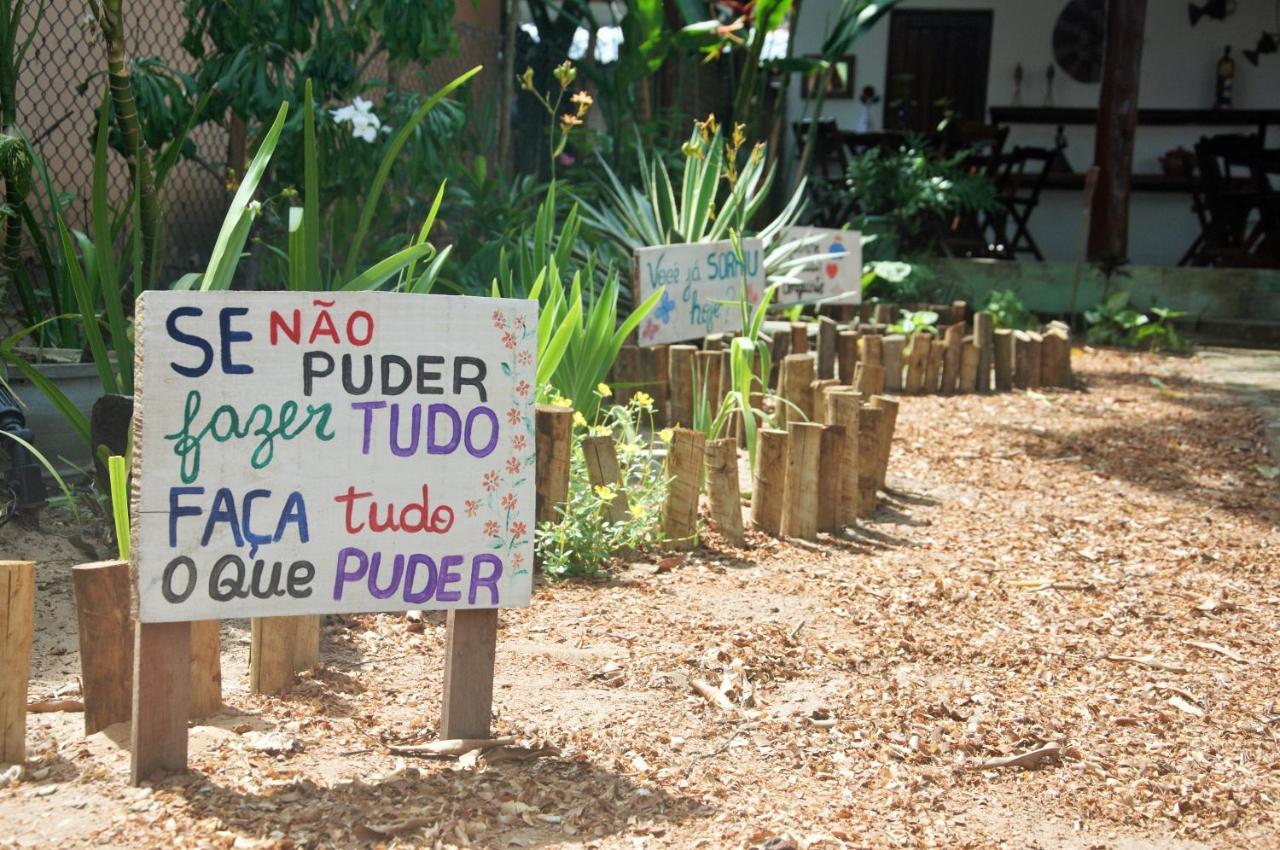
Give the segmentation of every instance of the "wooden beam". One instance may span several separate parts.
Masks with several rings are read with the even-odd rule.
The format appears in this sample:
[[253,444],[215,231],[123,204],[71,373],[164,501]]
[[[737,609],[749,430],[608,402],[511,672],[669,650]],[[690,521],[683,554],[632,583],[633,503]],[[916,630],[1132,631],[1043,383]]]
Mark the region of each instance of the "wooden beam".
[[1147,0],[1108,0],[1102,81],[1095,138],[1095,163],[1099,169],[1089,240],[1089,260],[1096,262],[1117,263],[1127,259],[1130,195],[1135,133],[1138,116],[1138,98]]
[[132,743],[131,784],[137,786],[157,772],[185,770],[188,750],[187,728],[190,663],[190,622],[136,623],[135,630],[131,739]]

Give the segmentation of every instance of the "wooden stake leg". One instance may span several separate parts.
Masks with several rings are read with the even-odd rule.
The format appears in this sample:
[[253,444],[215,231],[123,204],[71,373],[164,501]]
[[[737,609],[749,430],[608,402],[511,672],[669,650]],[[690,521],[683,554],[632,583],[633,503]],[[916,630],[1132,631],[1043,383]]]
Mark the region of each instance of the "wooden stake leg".
[[442,711],[439,732],[440,739],[457,739],[462,738],[487,739],[490,733],[498,615],[497,609],[452,611],[448,612]]
[[188,748],[187,731],[190,662],[190,622],[172,623],[138,623],[135,628],[131,739],[132,745],[131,784],[137,786],[157,772],[186,770]]
[[82,690],[84,706],[84,735],[90,735],[113,724],[131,720],[133,656],[135,638],[133,618],[131,614],[131,589],[130,566],[127,561],[116,560],[76,565],[71,569],[78,624]]
[[0,561],[0,764],[21,763],[25,760],[26,712],[31,650],[34,630],[35,564],[29,561]]

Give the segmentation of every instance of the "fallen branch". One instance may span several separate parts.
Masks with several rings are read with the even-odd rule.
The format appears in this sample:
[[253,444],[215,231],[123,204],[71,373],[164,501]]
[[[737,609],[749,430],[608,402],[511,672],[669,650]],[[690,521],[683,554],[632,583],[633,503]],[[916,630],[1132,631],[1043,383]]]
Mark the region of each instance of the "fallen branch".
[[967,770],[984,770],[1010,767],[1035,768],[1043,761],[1060,758],[1061,752],[1061,746],[1057,741],[1052,741],[1039,748],[1025,753],[1001,757],[965,766]]
[[690,681],[691,688],[705,699],[725,711],[733,711],[735,708],[734,704],[730,701],[724,693],[703,680],[695,679]]
[[27,711],[31,713],[76,712],[83,712],[85,708],[83,701],[70,699],[50,700],[27,703]]
[[475,750],[482,750],[513,745],[516,740],[513,736],[488,739],[446,739],[419,745],[388,745],[390,752],[400,755],[430,757],[438,757],[459,756]]

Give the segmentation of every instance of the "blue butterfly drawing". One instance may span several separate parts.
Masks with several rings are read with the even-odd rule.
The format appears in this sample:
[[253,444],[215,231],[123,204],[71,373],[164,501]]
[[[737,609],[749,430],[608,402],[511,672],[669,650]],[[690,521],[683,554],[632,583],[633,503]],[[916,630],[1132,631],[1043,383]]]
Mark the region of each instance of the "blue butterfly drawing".
[[654,311],[655,315],[664,325],[669,323],[671,314],[677,305],[670,297],[666,291],[664,291],[659,304]]

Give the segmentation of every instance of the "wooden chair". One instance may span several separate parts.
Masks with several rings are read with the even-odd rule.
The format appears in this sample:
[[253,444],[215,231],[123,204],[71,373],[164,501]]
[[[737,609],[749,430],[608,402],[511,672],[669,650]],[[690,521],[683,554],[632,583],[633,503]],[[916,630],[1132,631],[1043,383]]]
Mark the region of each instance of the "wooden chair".
[[[840,227],[846,222],[852,207],[843,193],[849,162],[842,139],[842,132],[834,118],[823,118],[818,120],[814,149],[807,175],[815,213],[815,223],[821,226]],[[796,142],[796,157],[801,156],[809,137],[812,118],[792,123]]]
[[1192,180],[1193,208],[1201,224],[1201,233],[1183,258],[1183,264],[1205,266],[1273,267],[1280,264],[1280,197],[1271,188],[1260,139],[1257,135],[1228,134],[1203,138],[1195,145],[1195,168]]
[[1012,259],[1020,252],[1029,253],[1041,262],[1045,259],[1029,230],[1029,219],[1036,208],[1053,166],[1060,154],[1060,148],[1044,148],[1016,146],[1009,153],[1000,155],[995,171],[995,181],[999,208],[985,217],[985,229],[992,232],[991,243],[1000,247],[1005,255]]

